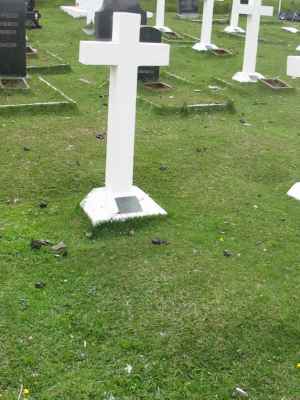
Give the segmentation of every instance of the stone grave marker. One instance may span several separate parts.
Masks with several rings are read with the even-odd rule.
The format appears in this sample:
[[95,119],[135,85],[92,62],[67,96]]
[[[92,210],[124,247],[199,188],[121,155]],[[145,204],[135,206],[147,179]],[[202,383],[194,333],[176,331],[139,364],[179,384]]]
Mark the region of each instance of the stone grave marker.
[[82,202],[81,206],[90,219],[94,226],[103,222],[155,215],[165,215],[166,211],[159,206],[145,193],[140,189],[133,185],[134,147],[137,88],[138,67],[142,65],[149,66],[161,66],[169,64],[170,49],[169,45],[158,43],[140,43],[140,28],[141,16],[135,13],[122,13],[113,14],[113,32],[112,41],[84,41],[80,43],[80,52],[79,59],[81,63],[88,65],[110,65],[110,77],[107,142],[106,176],[105,187],[93,189]]
[[181,18],[195,19],[198,15],[199,8],[198,4],[198,0],[178,0],[177,7],[178,5],[178,13],[177,15]]
[[[8,80],[19,80],[24,82],[24,78],[26,77],[26,36],[25,32],[26,14],[25,4],[24,0],[0,0],[0,79],[2,80],[2,84]],[[10,87],[11,83],[7,86]]]
[[145,11],[141,7],[138,0],[104,0],[102,7],[95,15],[95,30],[96,40],[106,40],[110,41],[112,38],[113,20],[113,16],[114,12],[123,12],[141,14],[141,24],[146,26],[147,22],[147,16]]
[[196,43],[193,47],[194,50],[198,51],[202,51],[217,50],[218,48],[216,45],[211,42],[212,30],[213,20],[214,4],[214,0],[204,0],[203,7],[203,14],[201,28],[200,41]]
[[261,16],[273,16],[273,7],[267,6],[263,6],[261,0],[249,0],[249,4],[239,4],[239,13],[242,14],[247,15],[247,23],[244,55],[243,66],[242,71],[235,74],[232,79],[243,83],[252,82],[256,82],[260,79],[264,79],[264,76],[256,72],[256,62],[257,54],[260,23]]
[[[138,69],[138,79],[143,82],[151,82],[151,83],[160,81],[159,80],[160,72],[160,67],[158,66],[140,66]],[[162,39],[162,35],[161,31],[160,31],[155,28],[146,26],[142,26],[140,30],[140,42],[157,43],[161,43]]]

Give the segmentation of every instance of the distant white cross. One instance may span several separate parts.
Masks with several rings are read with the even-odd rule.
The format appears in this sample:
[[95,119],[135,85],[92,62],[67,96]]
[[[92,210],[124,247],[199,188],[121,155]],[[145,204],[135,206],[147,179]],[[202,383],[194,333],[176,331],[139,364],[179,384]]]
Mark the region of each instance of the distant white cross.
[[159,30],[164,33],[172,33],[173,31],[165,25],[165,0],[157,0],[156,7],[156,21],[155,28]]
[[90,24],[94,22],[94,20],[95,12],[99,10],[102,6],[103,0],[76,0],[75,5],[76,6],[60,6],[61,9],[74,18],[78,18],[85,17],[87,18],[87,24]]
[[203,5],[203,11],[201,31],[200,37],[200,41],[196,43],[193,47],[194,50],[201,51],[207,51],[211,49],[218,49],[218,47],[212,43],[211,42],[212,31],[213,19],[214,4],[214,0],[204,0]]
[[262,75],[256,72],[256,63],[258,44],[259,35],[260,23],[261,16],[273,16],[273,7],[266,6],[262,6],[262,0],[249,0],[249,5],[241,4],[239,6],[239,13],[247,15],[247,25],[245,43],[244,56],[243,67],[241,72],[236,73],[233,77],[234,80],[241,82],[255,82],[263,77]]
[[103,0],[85,0],[87,12],[87,25],[92,24],[94,23],[95,15],[95,13],[101,9],[103,2]]
[[87,65],[110,65],[109,103],[107,136],[106,177],[105,187],[93,190],[82,203],[82,206],[94,225],[111,220],[123,220],[131,217],[162,214],[166,214],[149,196],[133,185],[134,147],[137,88],[138,66],[165,66],[169,64],[170,49],[169,45],[158,43],[144,43],[139,42],[141,15],[133,13],[114,13],[113,20],[113,34],[111,42],[91,41],[81,41],[80,46],[80,62]]
[[245,32],[244,29],[240,28],[239,25],[239,10],[240,0],[233,0],[232,3],[232,7],[230,20],[230,24],[223,30],[227,33],[243,33]]

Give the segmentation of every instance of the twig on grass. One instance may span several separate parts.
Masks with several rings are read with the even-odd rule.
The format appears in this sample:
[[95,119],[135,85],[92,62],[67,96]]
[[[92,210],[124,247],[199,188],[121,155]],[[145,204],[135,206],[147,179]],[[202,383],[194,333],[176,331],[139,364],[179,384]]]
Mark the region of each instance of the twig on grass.
[[23,390],[23,384],[21,384],[20,389],[17,400],[20,400],[21,398],[21,397]]

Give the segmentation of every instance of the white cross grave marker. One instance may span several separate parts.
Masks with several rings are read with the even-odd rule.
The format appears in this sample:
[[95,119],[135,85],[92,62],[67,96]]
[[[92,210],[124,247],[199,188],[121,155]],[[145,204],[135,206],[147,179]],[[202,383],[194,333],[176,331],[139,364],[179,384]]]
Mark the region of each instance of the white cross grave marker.
[[165,0],[157,0],[156,7],[156,21],[155,28],[159,30],[164,33],[172,33],[173,31],[165,25]]
[[212,28],[213,22],[213,20],[214,0],[204,0],[203,7],[202,25],[201,30],[200,41],[196,43],[193,47],[194,50],[199,51],[207,51],[211,49],[215,50],[219,48],[215,45],[211,43]]
[[61,9],[74,18],[79,18],[86,17],[87,19],[87,24],[93,23],[94,22],[94,18],[95,12],[99,10],[102,6],[103,0],[77,0],[75,4],[75,6],[60,6]]
[[244,58],[243,63],[243,67],[242,71],[235,74],[232,79],[241,82],[255,82],[260,79],[264,78],[262,75],[256,72],[256,63],[258,44],[259,35],[260,23],[261,16],[273,16],[273,7],[267,6],[262,6],[262,0],[249,0],[249,5],[239,4],[239,13],[247,15],[247,25],[245,43]]
[[113,32],[112,41],[108,42],[94,41],[81,41],[79,61],[87,65],[110,65],[109,103],[107,137],[106,176],[105,187],[93,189],[82,202],[81,206],[90,219],[94,226],[102,222],[154,215],[166,215],[165,211],[140,189],[133,185],[134,146],[136,111],[138,66],[165,66],[169,64],[170,52],[170,45],[158,43],[143,43],[139,42],[141,15],[132,13],[114,13],[113,20]]
[[239,10],[240,0],[233,0],[232,3],[232,7],[230,20],[230,24],[223,30],[227,33],[245,33],[245,30],[239,27]]

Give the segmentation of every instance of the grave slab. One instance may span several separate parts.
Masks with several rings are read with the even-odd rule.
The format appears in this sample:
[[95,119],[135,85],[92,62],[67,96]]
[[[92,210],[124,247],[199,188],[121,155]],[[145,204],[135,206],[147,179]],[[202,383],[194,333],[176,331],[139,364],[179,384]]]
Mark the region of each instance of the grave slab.
[[282,30],[284,30],[290,33],[291,33],[295,34],[299,32],[299,30],[297,28],[293,27],[282,27]]

